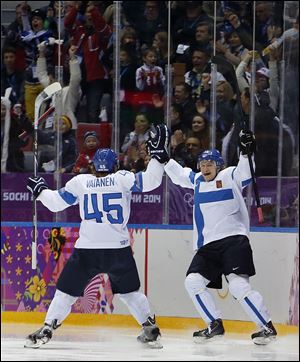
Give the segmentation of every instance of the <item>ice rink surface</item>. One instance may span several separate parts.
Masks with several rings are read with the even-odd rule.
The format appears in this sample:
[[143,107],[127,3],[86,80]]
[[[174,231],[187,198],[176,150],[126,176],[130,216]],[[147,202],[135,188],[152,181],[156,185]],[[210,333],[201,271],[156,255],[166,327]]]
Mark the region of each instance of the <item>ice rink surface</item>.
[[64,325],[56,331],[51,341],[47,344],[38,349],[24,348],[25,336],[42,326],[33,324],[26,324],[2,323],[1,328],[1,361],[299,361],[299,335],[295,334],[279,336],[276,341],[266,346],[257,346],[252,343],[249,335],[227,333],[224,337],[201,344],[195,344],[192,339],[193,330],[182,330],[166,329],[162,330],[162,339],[163,349],[157,350],[151,349],[140,344],[136,339],[140,331],[140,328],[128,328]]

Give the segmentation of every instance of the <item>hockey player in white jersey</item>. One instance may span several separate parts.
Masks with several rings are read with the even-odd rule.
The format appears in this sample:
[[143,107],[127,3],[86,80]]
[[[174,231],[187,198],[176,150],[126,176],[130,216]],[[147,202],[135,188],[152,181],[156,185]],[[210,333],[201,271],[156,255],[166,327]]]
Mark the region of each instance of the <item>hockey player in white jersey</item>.
[[[208,288],[222,289],[222,274],[224,274],[229,286],[229,291],[240,304],[247,314],[258,326],[261,330],[251,336],[254,344],[268,344],[277,334],[260,293],[252,289],[249,283],[249,277],[255,274],[251,247],[249,241],[249,218],[246,206],[241,192],[251,181],[251,174],[247,154],[255,151],[255,139],[252,131],[242,131],[240,135],[240,144],[241,154],[237,167],[231,167],[225,168],[223,160],[218,150],[207,150],[200,155],[198,161],[199,173],[195,173],[189,168],[184,168],[171,158],[165,165],[165,171],[174,183],[183,187],[194,189],[193,230],[193,240],[196,253],[186,274],[185,287],[197,310],[207,325],[206,329],[195,332],[193,336],[196,341],[202,341],[225,334],[221,315]],[[168,154],[164,151],[159,154],[167,162]],[[152,151],[153,157],[158,153],[157,149]]]
[[[53,331],[59,327],[63,321],[69,314],[72,306],[80,295],[82,296],[85,288],[91,279],[99,273],[108,273],[113,293],[118,294],[136,320],[143,328],[138,340],[155,348],[161,348],[160,337],[160,331],[150,310],[149,303],[146,296],[139,291],[140,282],[136,265],[130,244],[127,225],[130,214],[131,192],[148,192],[158,187],[161,183],[164,170],[163,165],[154,159],[150,161],[146,171],[135,174],[124,170],[117,171],[118,161],[116,153],[110,149],[100,149],[95,153],[92,166],[93,174],[81,174],[73,178],[60,190],[50,190],[42,177],[32,177],[28,179],[27,187],[39,201],[43,203],[48,209],[54,212],[60,211],[72,205],[79,205],[81,220],[79,236],[75,244],[74,250],[58,279],[56,292],[47,312],[44,326],[27,337],[26,347],[37,348],[46,343],[52,338]],[[157,128],[160,135],[168,144],[169,138],[165,138],[165,125]]]

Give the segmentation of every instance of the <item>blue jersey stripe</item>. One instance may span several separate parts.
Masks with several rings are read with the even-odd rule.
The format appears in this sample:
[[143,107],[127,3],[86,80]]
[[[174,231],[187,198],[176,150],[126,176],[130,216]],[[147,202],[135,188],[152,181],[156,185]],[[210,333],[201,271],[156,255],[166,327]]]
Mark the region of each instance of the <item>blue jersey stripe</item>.
[[252,303],[249,299],[250,298],[246,297],[244,299],[249,306],[257,316],[259,320],[264,324],[262,325],[266,325],[267,323],[267,322],[262,316],[257,309]]
[[132,186],[130,191],[135,192],[143,192],[143,185],[142,172],[138,172],[135,176],[136,179],[133,186]]
[[192,171],[191,170],[189,177],[190,180],[192,184],[194,184],[195,176],[196,173]]
[[233,193],[232,189],[225,189],[223,190],[207,192],[202,192],[198,202],[201,204],[206,203],[222,201],[227,200],[234,199]]
[[252,178],[242,181],[242,187],[244,187],[248,185],[252,182]]
[[199,187],[197,187],[195,188],[194,199],[194,204],[195,220],[198,236],[197,245],[198,249],[202,247],[203,245],[204,240],[203,233],[204,224],[204,220],[202,212],[200,208],[200,198]]
[[59,195],[61,196],[64,201],[70,205],[72,205],[76,202],[77,198],[78,197],[76,197],[71,193],[65,190],[65,188],[61,188],[63,189],[58,190]]
[[205,313],[211,321],[214,321],[215,319],[209,312],[207,308],[206,307],[198,294],[195,295],[198,302]]

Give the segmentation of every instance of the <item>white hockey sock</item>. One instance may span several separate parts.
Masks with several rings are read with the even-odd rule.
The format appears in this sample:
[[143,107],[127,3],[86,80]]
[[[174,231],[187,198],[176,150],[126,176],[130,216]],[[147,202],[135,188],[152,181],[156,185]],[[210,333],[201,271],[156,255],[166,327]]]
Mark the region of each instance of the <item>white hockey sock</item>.
[[55,319],[57,319],[59,325],[60,324],[61,324],[66,317],[68,316],[71,311],[71,308],[78,298],[79,297],[74,297],[62,292],[58,290],[56,290],[54,297],[50,305],[46,315],[45,322],[45,323],[50,324]]
[[120,299],[126,304],[130,312],[140,325],[141,325],[146,322],[149,316],[151,316],[150,308],[149,303],[147,298],[143,293],[139,292],[135,291],[137,292],[133,292],[119,295]]
[[185,282],[185,286],[197,310],[208,326],[212,321],[216,319],[221,318],[221,313],[216,307],[213,296],[209,292],[205,286],[210,282],[197,273],[191,273],[186,277]]
[[247,296],[240,301],[240,303],[244,310],[247,314],[257,325],[261,327],[267,324],[271,319],[268,311],[265,305],[264,304],[263,299],[260,293],[256,291],[252,290],[251,290]]
[[260,293],[254,290],[252,290],[249,282],[249,278],[246,276],[231,274],[230,273],[227,277],[229,281],[229,290],[233,296],[237,299],[246,313],[250,318],[253,321],[259,326],[266,325],[271,319],[268,310],[264,304],[263,299]]

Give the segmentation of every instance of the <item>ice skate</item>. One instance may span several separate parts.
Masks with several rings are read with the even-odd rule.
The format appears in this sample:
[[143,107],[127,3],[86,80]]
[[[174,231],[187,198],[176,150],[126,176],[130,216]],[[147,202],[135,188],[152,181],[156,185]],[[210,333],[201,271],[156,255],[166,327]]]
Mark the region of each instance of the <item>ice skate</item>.
[[194,332],[193,335],[194,340],[196,343],[200,343],[207,340],[211,339],[215,337],[219,337],[223,336],[225,332],[222,321],[221,319],[216,319],[209,324],[208,328]]
[[60,325],[57,324],[57,320],[55,318],[51,324],[51,325],[45,323],[45,325],[41,328],[35,332],[27,336],[26,342],[24,346],[24,347],[29,348],[38,348],[42,345],[48,343],[52,337],[53,333],[53,330],[57,329]]
[[269,321],[261,330],[257,332],[252,334],[251,337],[254,343],[258,345],[265,345],[276,339],[277,332],[272,323],[272,321]]
[[154,318],[149,317],[148,319],[143,325],[142,333],[137,337],[138,341],[149,346],[150,348],[154,348],[158,349],[163,347],[159,340],[161,335],[159,329],[156,324],[155,319],[155,315]]

